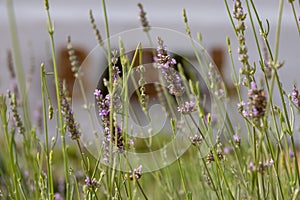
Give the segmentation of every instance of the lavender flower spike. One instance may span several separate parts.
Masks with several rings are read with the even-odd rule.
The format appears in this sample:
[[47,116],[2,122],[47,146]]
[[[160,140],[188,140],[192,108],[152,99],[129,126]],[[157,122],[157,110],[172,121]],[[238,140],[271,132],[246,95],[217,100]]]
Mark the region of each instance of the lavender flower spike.
[[158,38],[158,42],[159,46],[157,49],[156,54],[156,58],[155,56],[154,60],[157,64],[159,69],[161,70],[162,74],[168,85],[169,92],[171,95],[180,96],[184,93],[184,87],[182,86],[182,82],[181,78],[179,74],[172,66],[176,64],[176,60],[169,55],[164,44],[163,40],[160,38]]
[[121,129],[118,125],[116,125],[114,118],[112,122],[113,126],[111,131],[110,127],[111,122],[110,119],[110,107],[111,101],[113,101],[110,96],[110,94],[108,94],[104,97],[99,89],[95,89],[94,95],[96,100],[96,104],[98,109],[98,114],[101,119],[102,123],[102,127],[104,131],[104,139],[103,143],[104,147],[104,151],[103,152],[104,156],[103,160],[107,163],[109,162],[110,150],[111,149],[110,144],[114,145],[118,148],[118,152],[123,152],[125,147],[124,142],[123,136],[122,135],[123,133]]
[[294,103],[298,106],[300,106],[300,98],[298,90],[294,84],[293,90],[291,96],[293,103]]
[[189,101],[191,102],[185,102],[185,104],[183,106],[179,107],[178,108],[178,112],[182,113],[183,114],[188,114],[197,110],[196,105],[193,101]]
[[66,96],[66,92],[61,88],[61,99],[62,113],[65,119],[65,122],[66,124],[72,140],[77,140],[79,139],[81,134],[79,129],[79,125],[74,119],[74,117],[72,109]]
[[146,12],[145,12],[141,3],[138,3],[137,6],[139,7],[140,11],[139,16],[143,29],[144,32],[148,32],[150,30],[150,26],[148,21],[146,17]]
[[258,89],[256,84],[255,82],[251,82],[251,89],[249,89],[248,93],[248,97],[247,108],[245,108],[245,106],[241,104],[240,104],[238,108],[240,112],[242,110],[241,114],[245,117],[251,119],[256,125],[260,125],[259,123],[261,118],[263,118],[266,111],[267,99],[265,95],[265,93],[263,89]]

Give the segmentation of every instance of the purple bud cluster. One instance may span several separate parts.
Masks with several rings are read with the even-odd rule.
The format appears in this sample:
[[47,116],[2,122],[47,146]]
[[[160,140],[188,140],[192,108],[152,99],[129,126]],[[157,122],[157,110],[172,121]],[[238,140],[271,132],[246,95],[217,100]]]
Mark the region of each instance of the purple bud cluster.
[[79,129],[79,125],[74,119],[74,117],[72,109],[68,100],[65,93],[61,87],[60,93],[61,99],[61,104],[62,110],[61,110],[63,117],[64,115],[65,122],[71,137],[71,139],[75,140],[79,139],[81,134]]
[[141,178],[142,174],[142,166],[141,164],[138,168],[134,169],[132,170],[134,171],[129,171],[129,179],[132,180],[136,179],[137,180]]
[[240,73],[246,76],[246,84],[248,85],[250,81],[254,80],[253,79],[253,75],[254,69],[251,67],[249,63],[248,50],[246,45],[246,41],[245,37],[244,32],[246,29],[245,23],[244,22],[246,18],[246,13],[244,13],[241,1],[239,0],[235,0],[234,3],[233,13],[233,17],[237,20],[237,23],[235,27],[237,33],[237,37],[239,44],[238,51],[239,57],[239,61],[243,64],[243,68],[241,68]]
[[148,32],[150,30],[150,26],[148,21],[146,17],[146,12],[145,12],[141,3],[139,3],[137,4],[140,10],[139,17],[139,18],[141,22],[142,27],[144,32]]
[[299,108],[300,106],[300,98],[298,90],[294,84],[293,90],[291,96],[293,103],[296,104]]
[[186,103],[180,107],[178,107],[178,112],[181,112],[179,113],[186,115],[184,114],[188,114],[197,110],[197,108],[196,104],[192,101],[188,102],[184,102]]
[[[98,114],[101,119],[105,137],[103,142],[104,146],[104,161],[108,163],[109,161],[108,156],[109,158],[110,152],[110,144],[116,145],[119,151],[123,153],[124,147],[124,142],[122,134],[122,131],[120,127],[116,125],[112,126],[113,130],[112,132],[111,130],[110,123],[110,105],[111,101],[110,96],[108,93],[104,98],[103,96],[100,89],[96,89],[94,93],[98,110]],[[113,125],[115,121],[113,119],[112,123]]]
[[246,118],[252,119],[253,123],[258,124],[260,120],[264,115],[266,110],[267,101],[264,90],[260,89],[257,89],[257,86],[255,82],[251,82],[251,88],[248,92],[248,99],[247,108],[246,105],[243,101],[239,104],[238,105],[238,109],[241,114]]
[[[213,151],[211,150],[208,155],[207,158],[207,162],[208,164],[215,161],[215,159]],[[224,157],[222,151],[218,150],[216,152],[217,155],[216,156],[220,161],[224,159]]]
[[250,171],[256,171],[262,174],[264,174],[268,168],[273,166],[274,164],[274,160],[272,159],[269,160],[271,161],[267,161],[264,163],[260,161],[256,166],[253,162],[250,162],[249,167]]
[[100,186],[98,185],[100,185],[98,181],[94,178],[91,180],[90,177],[86,177],[85,182],[86,186],[90,188],[96,188]]
[[173,67],[176,63],[176,60],[169,55],[166,49],[166,46],[164,46],[163,42],[164,41],[159,38],[158,39],[158,43],[159,45],[156,52],[156,56],[154,59],[162,73],[168,85],[169,93],[176,96],[181,96],[184,92],[184,87],[182,86],[182,82],[181,78],[179,74]]
[[63,198],[59,193],[55,193],[54,196],[54,200],[63,200]]
[[238,148],[240,145],[241,140],[239,136],[236,134],[234,134],[232,138],[236,148]]
[[193,145],[197,145],[197,144],[201,143],[202,139],[203,138],[199,135],[194,135],[196,136],[190,137],[190,140]]
[[117,50],[113,50],[112,52],[112,56],[113,56],[111,60],[112,64],[113,64],[112,69],[113,75],[113,79],[114,81],[118,80],[118,79],[120,76],[121,72],[118,66],[117,67],[118,57],[118,52]]
[[265,64],[264,72],[267,78],[271,78],[272,73],[271,62],[271,61],[268,54],[268,51],[265,45],[263,48],[263,49],[264,64]]

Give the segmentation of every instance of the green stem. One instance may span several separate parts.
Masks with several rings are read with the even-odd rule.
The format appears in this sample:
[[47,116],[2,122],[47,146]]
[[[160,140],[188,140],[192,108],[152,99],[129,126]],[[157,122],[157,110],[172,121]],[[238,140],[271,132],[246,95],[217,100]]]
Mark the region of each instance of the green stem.
[[30,111],[28,101],[26,89],[26,83],[24,74],[24,69],[22,63],[22,58],[21,54],[19,41],[17,33],[17,28],[14,10],[13,5],[13,0],[7,0],[7,7],[10,29],[12,41],[13,51],[15,59],[14,58],[16,71],[18,82],[18,86],[20,90],[21,93],[22,105],[24,119],[24,123],[27,130],[28,132],[31,128],[30,115]]
[[141,186],[138,180],[137,183],[137,184],[143,195],[145,199],[146,200],[148,200],[148,198]]
[[283,3],[285,1],[281,0],[280,0],[279,5],[278,16],[277,27],[276,31],[275,46],[275,52],[274,61],[277,62],[279,49],[279,42],[280,38],[281,24],[282,19]]
[[[107,43],[107,59],[109,71],[109,82],[108,89],[110,97],[112,97],[113,93],[113,76],[111,58],[111,50],[110,37],[107,12],[105,0],[102,0],[102,4],[105,24],[106,35]],[[113,191],[112,190],[113,186],[113,182],[114,176],[113,178],[114,170],[115,169],[111,169],[112,173],[108,173],[111,170],[107,170],[108,175],[109,176],[110,175],[111,177],[107,179],[108,181],[108,198],[111,197]],[[110,104],[109,109],[110,110],[109,117],[110,121],[109,126],[110,126],[109,129],[111,133],[114,131],[113,122],[113,115],[114,111],[113,108],[113,104]],[[112,157],[112,153],[110,150],[110,158]],[[111,143],[110,141],[110,145],[111,147]]]
[[181,162],[179,157],[177,160],[177,161],[179,169],[181,179],[184,189],[186,197],[187,200],[189,199],[189,194],[186,183],[184,174],[183,172]]
[[300,30],[299,23],[297,17],[296,10],[295,12],[294,2],[292,1],[290,1],[292,9],[296,24],[298,32],[299,37],[300,35]]
[[292,147],[295,157],[294,155],[295,160],[294,165],[296,171],[296,175],[298,180],[298,187],[300,184],[300,178],[299,171],[298,160],[297,151],[295,145],[294,138],[292,135],[291,138]]
[[54,78],[56,94],[57,104],[59,123],[58,129],[61,135],[62,144],[62,148],[64,164],[65,179],[66,185],[66,200],[70,200],[70,190],[69,171],[68,160],[66,147],[65,140],[65,130],[63,127],[63,121],[61,103],[60,90],[57,65],[56,55],[55,51],[54,36],[54,29],[51,18],[49,8],[49,4],[48,0],[45,0],[45,5],[47,16],[48,28],[48,32],[50,37],[51,49],[53,66],[54,74]]
[[13,178],[13,194],[16,200],[19,200],[20,198],[20,194],[18,184],[18,176],[17,169],[16,167],[17,163],[15,163],[14,152],[14,131],[11,132],[11,136],[8,134],[10,134],[8,128],[7,110],[6,99],[1,93],[0,96],[0,105],[1,119],[3,126],[3,130],[5,134],[6,142],[7,143],[9,156],[10,162],[9,162],[11,170],[11,175]]
[[48,132],[47,113],[46,103],[45,90],[46,84],[45,71],[44,64],[42,64],[41,67],[41,92],[42,96],[43,112],[43,125],[45,133],[45,146],[47,165],[47,178],[49,193],[49,199],[53,199],[54,197],[53,179],[52,175],[51,158],[49,148],[49,136]]
[[[215,185],[214,180],[213,180],[210,172],[208,168],[204,158],[201,158],[202,161],[208,176],[211,182],[213,190],[214,190],[218,200],[222,199],[224,198],[221,198],[219,193]],[[201,149],[197,149],[199,150],[199,155],[202,157],[200,150]]]
[[234,32],[237,38],[238,34],[236,30],[235,24],[234,23],[232,15],[231,14],[230,15],[231,11],[229,8],[227,0],[224,0],[224,1],[228,15],[230,19],[231,24],[234,30]]
[[[187,188],[185,179],[184,174],[182,168],[181,162],[180,161],[180,157],[179,159],[178,157],[177,162],[179,169],[181,179],[185,193],[186,197],[187,200],[189,199],[189,194]],[[171,121],[173,136],[176,137],[176,131],[175,122],[176,121],[172,120]],[[203,136],[202,137],[203,139]]]

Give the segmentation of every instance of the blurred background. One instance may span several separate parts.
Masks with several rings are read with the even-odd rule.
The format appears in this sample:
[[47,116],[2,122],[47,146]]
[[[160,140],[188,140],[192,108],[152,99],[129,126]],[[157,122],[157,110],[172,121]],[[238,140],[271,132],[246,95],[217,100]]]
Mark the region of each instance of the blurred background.
[[[111,36],[121,32],[140,27],[138,3],[142,3],[147,14],[147,18],[151,26],[167,28],[185,33],[185,26],[182,15],[182,9],[186,8],[192,35],[196,37],[197,32],[202,32],[203,45],[216,63],[222,73],[229,90],[232,89],[231,79],[232,71],[227,51],[226,36],[230,37],[237,71],[241,66],[237,54],[237,42],[223,0],[189,0],[185,1],[177,0],[152,1],[120,0],[108,0],[107,4],[110,32]],[[47,30],[47,19],[43,0],[15,0],[13,3],[22,58],[25,71],[32,83],[29,88],[32,108],[36,107],[37,101],[40,97],[40,63],[45,62],[50,72],[51,56],[49,37]],[[65,50],[67,45],[67,36],[71,35],[73,45],[79,52],[82,61],[97,44],[94,32],[91,26],[89,16],[89,9],[93,10],[95,21],[104,40],[105,38],[105,28],[101,0],[89,0],[85,1],[77,0],[50,0],[50,10],[55,28],[54,39],[59,65],[67,65],[68,58]],[[292,11],[288,1],[284,1],[281,35],[280,40],[279,61],[285,61],[284,67],[279,71],[285,90],[291,91],[294,83],[299,82],[300,41]],[[10,87],[9,78],[9,71],[7,67],[7,52],[13,48],[7,9],[7,1],[0,0],[0,70],[0,92],[5,92]],[[272,50],[274,46],[279,1],[274,0],[260,0],[255,2],[259,14],[265,27],[267,27],[265,19],[269,19],[270,27],[269,38]],[[248,14],[246,24],[246,41],[249,52],[250,62],[258,64],[259,58]],[[187,57],[192,53],[191,49],[183,49]],[[68,76],[69,72],[60,71],[64,76]],[[231,12],[233,2],[228,0]],[[264,46],[263,39],[259,38],[260,45]],[[244,10],[247,14],[246,4],[243,0]],[[297,1],[296,8],[299,12],[299,5]],[[258,32],[260,28],[256,27]]]

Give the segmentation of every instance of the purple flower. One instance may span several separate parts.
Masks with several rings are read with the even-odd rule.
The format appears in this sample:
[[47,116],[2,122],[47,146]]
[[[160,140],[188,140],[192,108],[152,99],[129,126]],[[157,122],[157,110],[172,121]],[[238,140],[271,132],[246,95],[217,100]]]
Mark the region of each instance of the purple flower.
[[253,90],[257,90],[257,86],[255,82],[252,81],[250,84],[251,84],[251,89]]
[[225,147],[223,150],[225,154],[229,154],[230,153],[232,149],[229,147]]
[[242,114],[244,117],[248,117],[249,115],[247,111],[245,109],[244,111],[243,109]]
[[95,89],[94,94],[96,98],[102,98],[100,97],[101,95],[101,90],[97,89]]
[[293,157],[295,156],[293,151],[291,150],[290,150],[289,154],[291,158],[295,158]]
[[79,124],[75,121],[72,109],[68,100],[65,94],[67,94],[66,93],[61,86],[60,94],[61,98],[62,113],[65,119],[65,122],[69,132],[71,136],[71,139],[75,140],[79,139],[81,134],[79,128]]
[[109,162],[109,160],[107,156],[106,155],[103,159],[103,160],[107,165]]
[[158,42],[159,46],[157,49],[156,53],[156,57],[154,57],[154,61],[156,62],[158,67],[161,71],[164,78],[168,84],[169,93],[176,96],[181,96],[184,92],[184,87],[182,86],[182,82],[181,78],[179,74],[172,66],[176,64],[176,60],[169,55],[166,49],[166,45],[165,47],[161,38],[158,38]]
[[107,116],[109,114],[109,110],[104,109],[99,111],[99,116]]
[[258,116],[259,114],[258,110],[255,108],[253,108],[252,113],[254,116]]
[[256,125],[259,125],[260,123],[260,119],[264,116],[266,109],[267,101],[264,90],[260,89],[258,89],[256,84],[255,82],[251,82],[251,89],[249,89],[248,94],[248,99],[247,106],[245,109],[245,105],[240,104],[238,108],[240,112],[241,109],[242,111],[242,115],[247,118],[251,119]]
[[121,74],[121,71],[118,69],[120,68],[114,65],[112,68],[113,68],[113,80],[117,80],[118,79],[120,74]]
[[251,163],[250,161],[249,166],[250,170],[254,170],[255,167],[252,161]]
[[291,96],[293,103],[297,105],[298,106],[300,106],[299,99],[300,101],[300,98],[298,90],[294,84],[293,90]]
[[148,21],[146,17],[146,12],[145,12],[141,3],[138,3],[138,6],[140,10],[139,17],[139,18],[141,22],[142,27],[144,32],[148,32],[150,30],[150,26]]
[[240,139],[238,135],[236,134],[233,135],[233,140],[236,142],[240,141]]
[[62,196],[58,193],[55,193],[54,196],[54,200],[63,200]]
[[196,104],[192,101],[188,102],[184,102],[186,103],[182,106],[180,107],[178,107],[178,112],[182,113],[183,114],[188,114],[197,110],[197,108]]
[[136,179],[140,179],[142,175],[142,166],[141,164],[138,168],[134,169],[132,170],[134,171],[129,171],[129,176],[130,180],[133,180],[135,178]]
[[240,145],[240,139],[238,135],[236,134],[234,134],[233,137],[232,137],[235,144],[235,148],[236,146],[238,148]]
[[132,146],[134,145],[134,142],[131,138],[129,141],[129,145]]
[[85,182],[86,186],[89,187],[94,187],[94,188],[99,186],[99,183],[94,177],[92,181],[90,178],[91,177],[86,177]]
[[91,181],[89,177],[86,177],[85,182],[86,185],[89,186],[91,185]]
[[274,165],[274,160],[272,158],[269,162],[269,165],[272,166]]
[[102,124],[104,132],[104,139],[103,143],[104,147],[103,154],[103,158],[104,162],[108,163],[109,161],[109,156],[112,154],[110,153],[111,147],[109,146],[113,145],[117,147],[118,148],[118,152],[123,152],[124,150],[124,140],[122,135],[123,133],[121,129],[118,125],[114,125],[116,124],[114,118],[112,121],[113,127],[112,125],[112,130],[110,130],[111,126],[110,125],[111,122],[109,112],[110,114],[110,107],[111,101],[110,94],[107,94],[103,99],[103,95],[102,95],[100,90],[96,89],[94,93],[98,110],[99,117],[101,117]]
[[202,141],[202,137],[200,135],[196,135],[192,137],[190,137],[191,144],[192,143],[194,145],[195,145],[201,142]]

